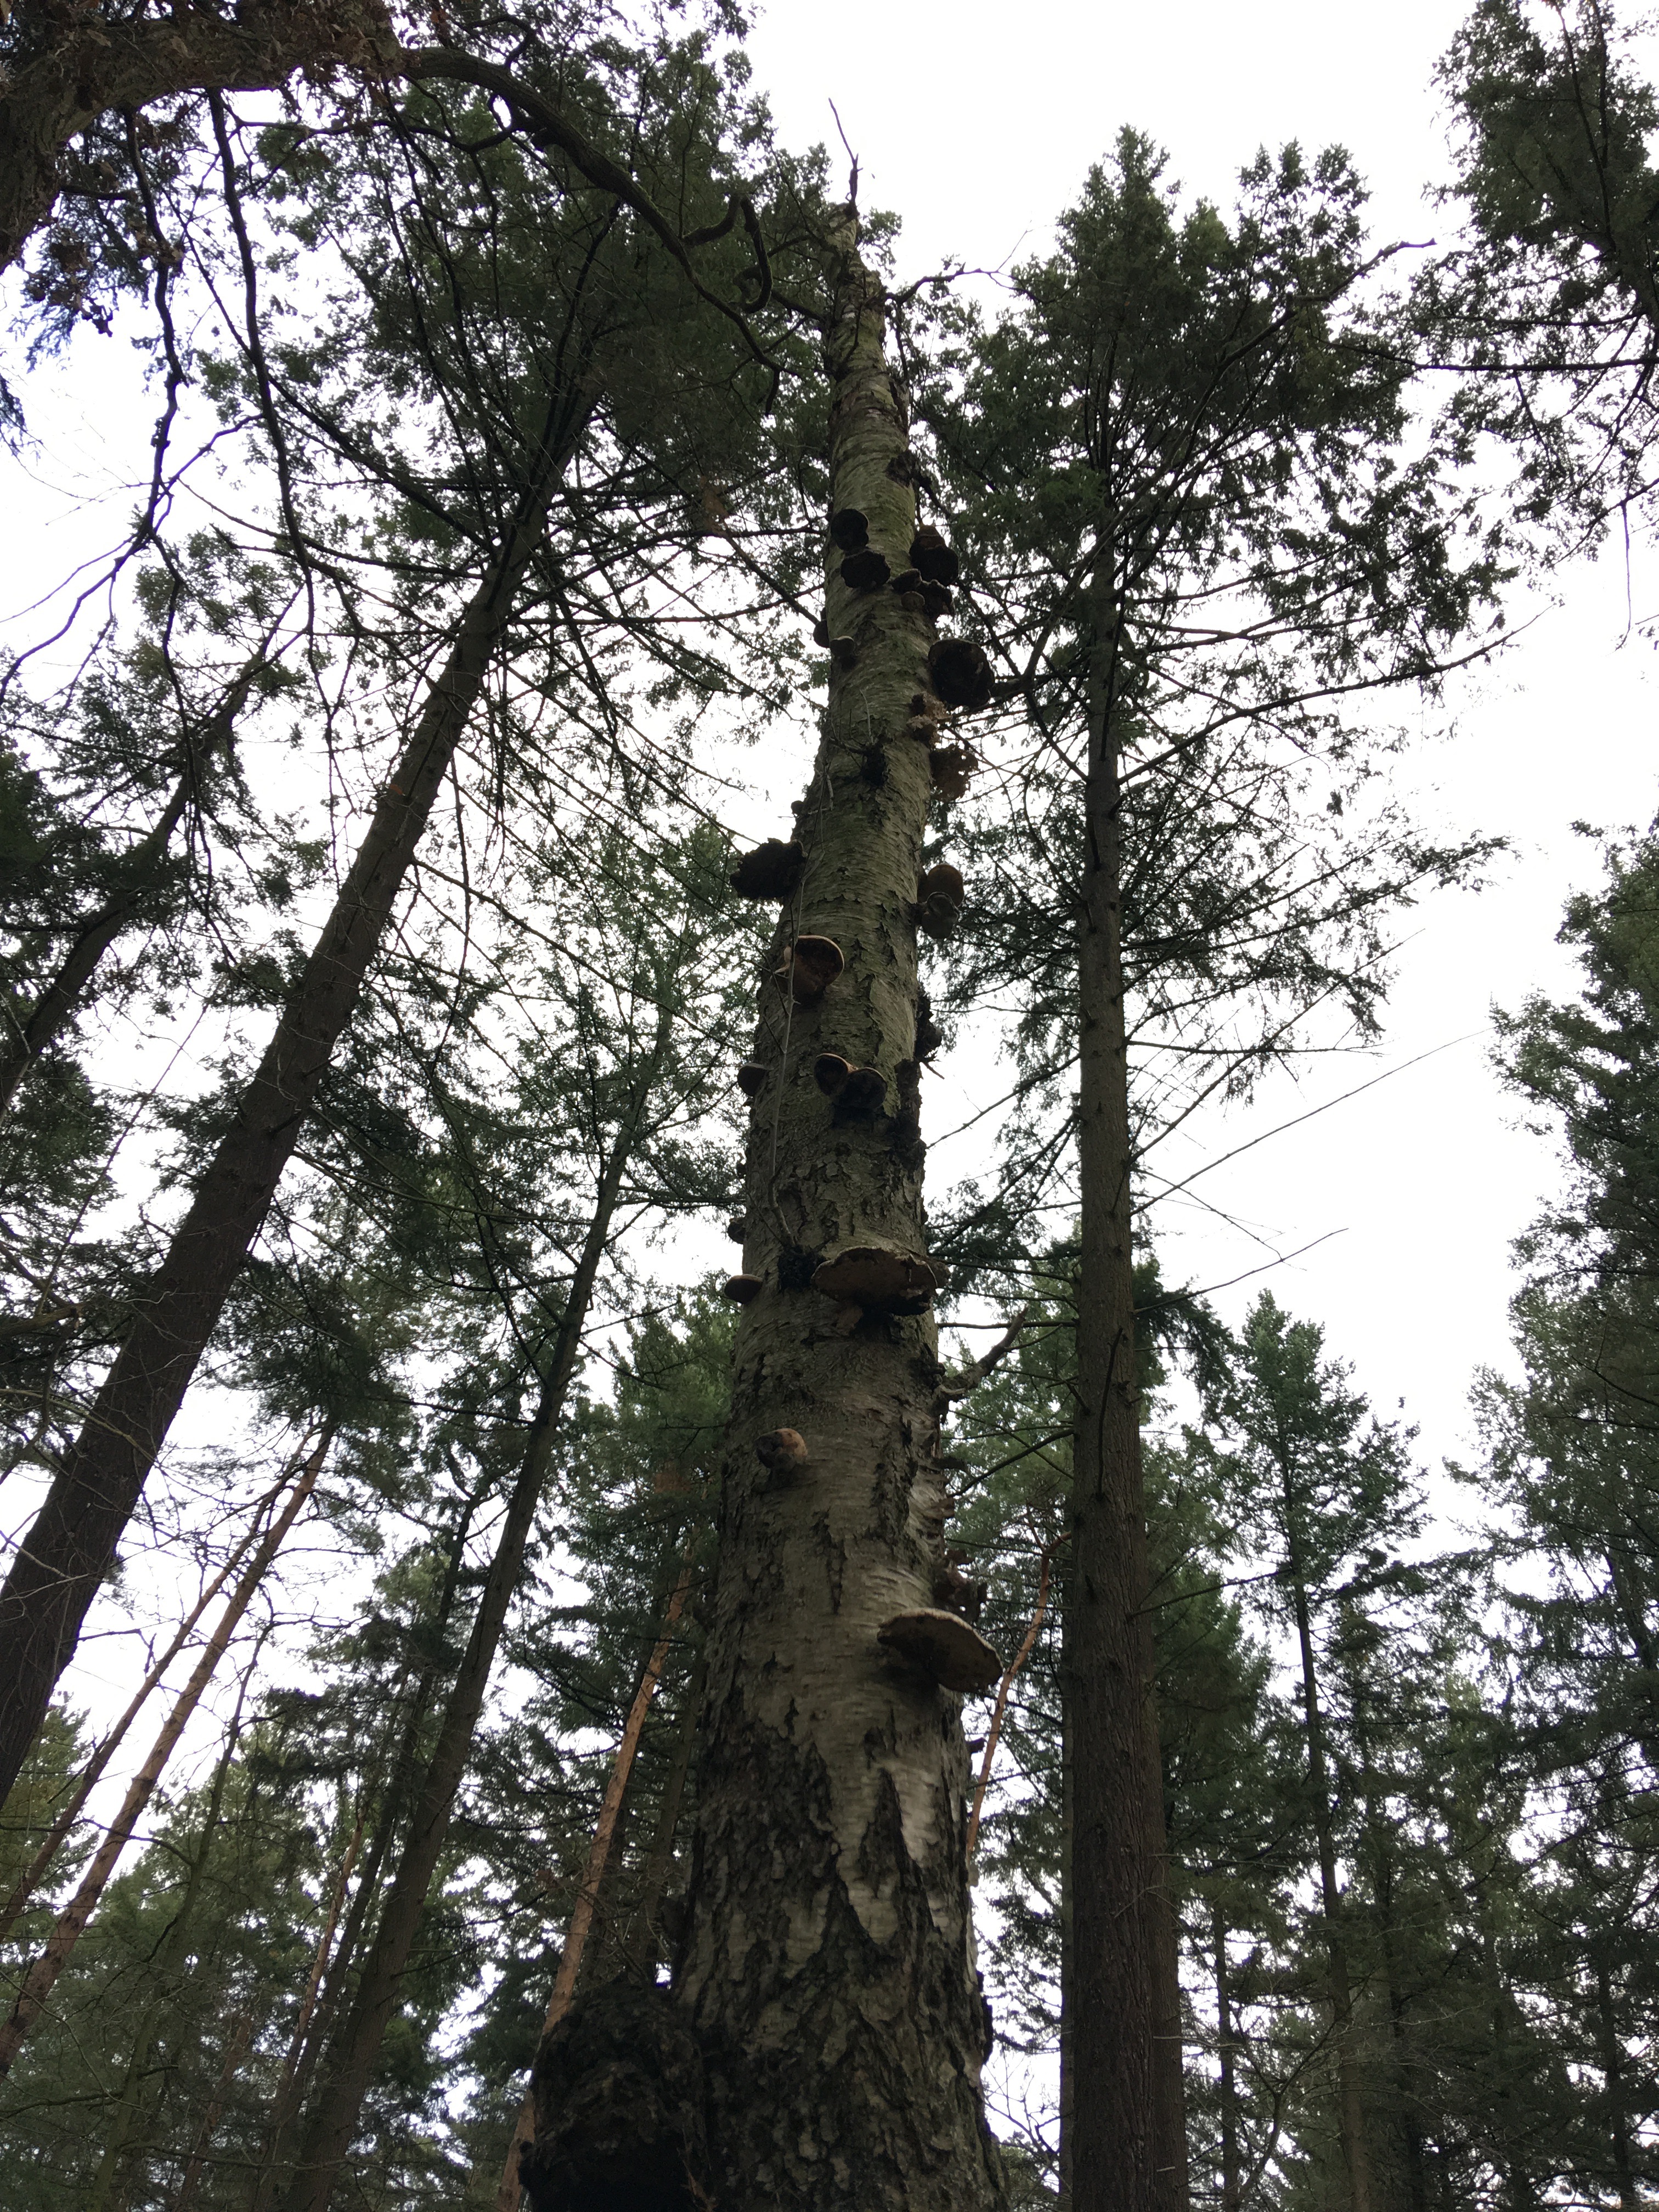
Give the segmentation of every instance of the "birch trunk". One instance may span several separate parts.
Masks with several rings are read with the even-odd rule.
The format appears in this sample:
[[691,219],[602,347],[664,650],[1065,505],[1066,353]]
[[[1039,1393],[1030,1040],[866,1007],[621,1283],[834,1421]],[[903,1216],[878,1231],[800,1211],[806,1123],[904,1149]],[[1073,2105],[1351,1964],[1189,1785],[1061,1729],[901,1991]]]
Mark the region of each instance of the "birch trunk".
[[[763,1282],[738,1330],[708,1648],[708,1690],[686,1933],[675,1991],[704,2053],[714,2196],[726,2212],[975,2212],[1003,2201],[1000,2161],[981,2113],[984,2018],[975,1982],[964,1849],[969,1771],[959,1696],[886,1655],[877,1632],[896,1613],[929,1606],[945,1506],[939,1443],[940,1370],[932,1313],[838,1305],[809,1284],[818,1260],[851,1244],[926,1254],[921,1146],[915,1129],[916,882],[930,796],[929,747],[912,702],[928,698],[932,623],[889,591],[854,592],[829,555],[827,629],[838,640],[819,750],[798,830],[806,866],[776,939],[780,954],[797,933],[830,937],[845,953],[845,971],[814,1004],[763,983],[754,1056],[767,1075],[751,1110],[747,1158],[745,1272]],[[858,256],[856,210],[847,209],[834,236],[836,296],[827,335],[832,511],[861,511],[872,547],[903,571],[917,521],[906,414],[884,361],[884,295]],[[886,1090],[872,1119],[845,1121],[813,1082],[814,1056],[829,1051],[879,1072]],[[756,1442],[781,1426],[805,1437],[807,1460],[786,1477],[767,1471]]]

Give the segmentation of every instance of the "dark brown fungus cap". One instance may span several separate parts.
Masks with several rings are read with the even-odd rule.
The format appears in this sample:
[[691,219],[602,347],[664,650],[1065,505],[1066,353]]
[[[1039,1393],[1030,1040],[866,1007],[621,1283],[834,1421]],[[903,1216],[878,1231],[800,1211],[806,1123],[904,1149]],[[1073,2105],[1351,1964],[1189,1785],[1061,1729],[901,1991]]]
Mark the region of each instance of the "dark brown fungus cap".
[[726,1225],[726,1236],[738,1245],[745,1242],[748,1231],[748,1224],[745,1217],[740,1215],[732,1218]]
[[841,1055],[828,1052],[817,1056],[812,1071],[814,1079],[820,1090],[829,1096],[835,1096],[843,1086],[853,1072],[852,1064]]
[[790,988],[796,1003],[808,1004],[821,997],[844,969],[845,958],[839,946],[829,938],[805,934],[793,941],[776,974],[780,984]]
[[957,556],[934,526],[924,525],[918,531],[911,544],[908,556],[911,563],[928,580],[946,586],[954,585],[959,577],[960,566]]
[[893,1617],[878,1630],[878,1642],[927,1674],[943,1688],[969,1693],[982,1692],[997,1681],[1003,1670],[1003,1662],[995,1649],[958,1613],[939,1608],[921,1608]]
[[857,508],[847,507],[840,510],[832,516],[830,524],[830,533],[833,541],[844,553],[856,551],[867,544],[869,533],[867,517]]
[[738,1273],[723,1283],[721,1294],[729,1300],[740,1305],[746,1305],[759,1295],[764,1285],[760,1278],[744,1273]]
[[923,611],[930,620],[937,622],[950,611],[954,603],[951,592],[940,583],[927,580],[920,588],[923,603]]
[[850,588],[860,592],[878,592],[889,583],[891,571],[885,556],[874,549],[867,547],[846,556],[842,562],[841,571],[842,580]]
[[814,623],[811,635],[813,642],[821,648],[827,648],[830,641],[826,621],[821,618]]
[[847,669],[855,665],[857,655],[855,642],[850,635],[841,635],[831,640],[830,648],[831,657],[838,665]]
[[765,1086],[768,1078],[768,1069],[761,1063],[749,1062],[740,1065],[737,1073],[737,1082],[744,1095],[751,1098],[756,1097]]
[[872,1311],[927,1303],[938,1285],[935,1272],[922,1256],[889,1247],[850,1245],[821,1262],[812,1275],[812,1288],[842,1302]]
[[838,1114],[843,1117],[874,1114],[879,1111],[885,1100],[886,1082],[879,1069],[866,1066],[853,1069],[847,1078],[837,1099]]
[[902,595],[909,592],[918,592],[921,590],[924,581],[919,570],[913,568],[903,570],[892,578],[890,588],[896,593]]
[[977,763],[975,755],[966,746],[953,746],[933,750],[930,764],[933,785],[944,798],[953,800],[963,797],[969,788],[972,770]]
[[793,1428],[781,1427],[757,1438],[756,1451],[763,1464],[775,1473],[793,1471],[805,1463],[809,1456],[805,1439]]
[[920,879],[918,894],[920,898],[944,898],[951,901],[959,908],[964,903],[965,886],[961,872],[952,864],[939,862],[928,869]]
[[929,653],[929,667],[933,684],[940,698],[951,706],[974,712],[989,705],[994,688],[991,667],[982,649],[970,640],[953,637],[940,640]]
[[799,842],[769,839],[741,860],[728,878],[740,896],[760,901],[781,901],[789,899],[799,887],[805,868],[805,854]]

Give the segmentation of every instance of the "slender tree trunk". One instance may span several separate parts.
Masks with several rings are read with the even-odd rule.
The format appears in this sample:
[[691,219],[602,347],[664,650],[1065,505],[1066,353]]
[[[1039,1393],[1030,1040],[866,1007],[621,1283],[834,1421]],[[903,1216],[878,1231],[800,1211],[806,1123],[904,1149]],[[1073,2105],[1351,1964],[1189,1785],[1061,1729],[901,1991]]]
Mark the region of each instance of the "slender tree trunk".
[[510,1602],[520,1578],[525,1549],[549,1474],[564,1403],[577,1368],[587,1313],[611,1236],[612,1219],[656,1073],[668,1047],[671,1010],[665,1005],[652,1055],[601,1175],[592,1219],[569,1290],[517,1481],[511,1494],[463,1660],[450,1691],[409,1833],[348,2017],[332,2048],[321,2099],[307,2127],[295,2173],[283,2197],[284,2212],[323,2212],[356,2130],[362,2101],[388,2024],[399,2001],[403,1979],[448,1828]]
[[1373,1759],[1364,1684],[1357,1670],[1348,1672],[1347,1693],[1358,1761],[1359,1786],[1363,1800],[1393,2047],[1401,2136],[1404,2147],[1409,2212],[1427,2212],[1427,2184],[1421,2128],[1418,2118],[1417,2084],[1399,1963],[1395,1883],[1395,1865],[1388,1820],[1382,1806]]
[[263,1221],[335,1048],[349,1022],[429,814],[477,701],[591,400],[567,396],[554,404],[533,474],[487,574],[461,616],[454,641],[318,941],[293,988],[261,1064],[247,1086],[162,1261],[139,1301],[139,1312],[17,1555],[0,1598],[0,1675],[11,1687],[0,1722],[0,1798],[13,1784],[150,1469]]
[[185,1888],[155,1961],[156,1989],[141,2019],[117,2111],[107,2134],[102,2157],[83,2212],[107,2212],[119,2163],[127,2150],[137,2111],[141,2088],[162,2013],[178,1983],[191,1929],[205,1867],[217,1832],[225,1790],[240,1739],[243,1708],[263,1641],[261,1637],[244,1675],[222,1754],[216,1765],[198,1847],[189,1866]]
[[1073,1467],[1072,1587],[1066,1631],[1066,1686],[1073,1722],[1072,1983],[1062,1996],[1069,2027],[1064,2106],[1073,2138],[1067,2169],[1075,2212],[1176,2212],[1187,2197],[1178,1985],[1172,1990],[1161,1773],[1153,1686],[1154,1669],[1135,1343],[1125,981],[1121,942],[1121,805],[1116,694],[1119,645],[1110,594],[1109,549],[1097,549],[1079,971],[1078,1399]]
[[1352,1990],[1343,1922],[1343,1900],[1337,1873],[1329,1774],[1289,1455],[1282,1444],[1279,1449],[1288,1556],[1301,1664],[1307,1764],[1320,1869],[1322,1915],[1337,2057],[1340,2133],[1352,2212],[1371,2212],[1371,2181],[1357,2057]]
[[[1002,2200],[1001,2166],[982,2117],[983,2013],[975,1983],[964,1850],[968,1765],[958,1694],[878,1642],[884,1624],[931,1604],[945,1509],[936,1328],[927,1305],[921,1146],[916,1127],[916,884],[930,796],[930,622],[892,592],[854,590],[831,551],[826,611],[833,657],[829,704],[798,833],[806,862],[775,940],[781,956],[798,934],[832,939],[847,964],[821,996],[763,981],[753,1058],[767,1076],[751,1106],[747,1156],[745,1273],[760,1285],[739,1322],[708,1649],[708,1688],[685,1940],[675,1990],[706,2056],[714,2195],[735,2212],[978,2212]],[[833,236],[835,300],[827,334],[831,512],[866,517],[871,546],[896,573],[908,568],[916,517],[907,416],[884,358],[884,295],[858,256],[855,210]],[[854,1114],[830,1103],[813,1079],[815,1057],[830,1053],[876,1073],[881,1097]],[[854,1247],[894,1256],[870,1265],[859,1295],[811,1287],[815,1271]],[[805,1438],[805,1462],[768,1468],[757,1440],[786,1427]]]
[[317,2066],[347,1996],[369,1915],[380,1900],[382,1869],[401,1824],[404,1807],[416,1783],[418,1744],[431,1707],[445,1639],[459,1588],[467,1540],[483,1492],[477,1489],[467,1497],[454,1529],[438,1607],[429,1629],[432,1654],[410,1692],[398,1743],[386,1769],[386,1796],[378,1809],[373,1839],[362,1867],[341,1937],[326,1966],[319,1998],[302,2033],[291,2073],[279,2087],[266,2128],[250,2212],[267,2212],[283,2179],[283,2148],[289,2130],[305,2106]]
[[[543,2035],[549,2033],[568,2011],[574,1996],[585,1953],[641,1735],[673,1640],[674,1629],[690,1586],[692,1570],[689,1564],[681,1570],[665,1609],[662,1628],[634,1699],[617,1751],[590,1848],[587,1863],[568,1924],[555,1985],[544,2022]],[[520,2161],[524,2148],[533,2140],[535,2123],[534,2097],[526,2090],[496,2191],[497,2212],[517,2212],[520,2200]]]
[[254,2022],[252,2013],[244,2010],[234,2014],[218,2080],[199,2126],[170,2212],[191,2212],[214,2136],[222,2119],[233,2087],[245,2062],[252,2040]]
[[1594,1962],[1596,1992],[1598,2038],[1606,2093],[1613,2179],[1618,2191],[1620,2212],[1638,2212],[1641,2197],[1635,2176],[1628,2097],[1626,2086],[1627,2065],[1617,2021],[1611,1976],[1605,1958],[1598,1955]]
[[1227,1949],[1228,1930],[1223,1906],[1218,1896],[1212,1906],[1212,1930],[1218,2022],[1218,2049],[1221,2147],[1221,2212],[1240,2212],[1242,2173],[1239,2148],[1238,2107],[1231,1982]]
[[62,1848],[89,1796],[148,1698],[190,1638],[199,1621],[255,1540],[263,1515],[292,1478],[287,1470],[278,1482],[258,1502],[252,1520],[222,1566],[206,1585],[159,1658],[150,1667],[124,1711],[95,1749],[75,1785],[69,1800],[0,1911],[0,1941],[9,1935]]
[[185,763],[160,817],[147,834],[122,858],[116,888],[102,907],[85,920],[31,1009],[15,1022],[0,1044],[0,1114],[10,1106],[30,1066],[55,1042],[79,1010],[90,981],[106,952],[143,912],[174,833],[200,781],[202,764],[216,750],[228,744],[236,715],[242,711],[258,663],[251,664],[233,683],[216,710],[187,736]]
[[975,1863],[982,1808],[1012,1684],[1031,1654],[1047,1614],[1055,1547],[1049,1544],[1042,1553],[1037,1600],[1028,1629],[1015,1656],[1005,1669],[997,1691],[970,1807],[965,1851],[971,1875]]
[[10,2015],[0,2031],[0,2074],[8,2073],[101,1897],[116,1863],[234,1633],[319,1475],[332,1440],[332,1430],[325,1431],[300,1473],[288,1502],[272,1522],[222,1613],[197,1666],[130,1787],[72,1901],[60,1915],[46,1945],[26,1973]]
[[659,1917],[674,1862],[674,1850],[686,1785],[691,1771],[706,1690],[706,1667],[700,1651],[688,1684],[678,1740],[659,1803],[656,1828],[641,1876],[623,1948],[625,1971],[641,1979],[652,1978],[664,1948]]

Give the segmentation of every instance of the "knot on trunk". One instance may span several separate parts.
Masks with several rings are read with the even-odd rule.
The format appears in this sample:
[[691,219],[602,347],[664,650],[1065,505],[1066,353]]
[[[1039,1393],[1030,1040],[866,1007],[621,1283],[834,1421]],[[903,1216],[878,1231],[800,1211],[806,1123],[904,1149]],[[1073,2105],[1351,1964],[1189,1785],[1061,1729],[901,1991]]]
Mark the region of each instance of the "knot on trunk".
[[664,1990],[617,1980],[580,2000],[543,2040],[532,2074],[538,2130],[520,2170],[531,2212],[696,2212],[708,2203],[704,2072],[701,2048],[690,2027]]

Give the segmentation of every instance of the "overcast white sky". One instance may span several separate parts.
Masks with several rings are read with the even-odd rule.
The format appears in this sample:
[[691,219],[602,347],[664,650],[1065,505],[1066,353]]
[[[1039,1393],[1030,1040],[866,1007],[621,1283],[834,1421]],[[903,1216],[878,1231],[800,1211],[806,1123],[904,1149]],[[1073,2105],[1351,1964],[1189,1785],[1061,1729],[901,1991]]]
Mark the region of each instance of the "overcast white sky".
[[[1473,1369],[1507,1358],[1508,1245],[1553,1182],[1550,1148],[1522,1132],[1488,1066],[1490,1006],[1571,987],[1573,964],[1554,941],[1565,895],[1596,875],[1595,849],[1571,834],[1571,822],[1647,824],[1656,811],[1653,650],[1627,624],[1659,611],[1659,570],[1611,553],[1559,580],[1559,597],[1500,664],[1455,695],[1455,736],[1439,743],[1437,714],[1406,775],[1427,817],[1509,836],[1516,848],[1486,893],[1445,896],[1408,917],[1385,1046],[1374,1060],[1316,1061],[1297,1081],[1277,1081],[1249,1114],[1210,1117],[1188,1151],[1194,1166],[1425,1053],[1437,1055],[1208,1174],[1196,1188],[1215,1213],[1191,1206],[1159,1225],[1168,1277],[1211,1284],[1324,1237],[1316,1250],[1218,1299],[1236,1317],[1261,1281],[1297,1312],[1319,1320],[1381,1407],[1420,1421],[1425,1459],[1469,1449],[1465,1401]],[[1240,167],[1261,144],[1346,145],[1370,185],[1378,238],[1429,240],[1449,222],[1427,191],[1447,170],[1446,125],[1432,74],[1466,10],[1454,0],[1358,9],[1294,0],[1178,0],[1161,7],[1056,3],[884,10],[871,19],[774,1],[750,42],[757,86],[768,93],[786,142],[835,141],[831,100],[861,165],[861,199],[902,215],[899,269],[911,277],[953,258],[989,270],[1047,248],[1054,219],[1127,123],[1168,149],[1172,176],[1226,204]]]

